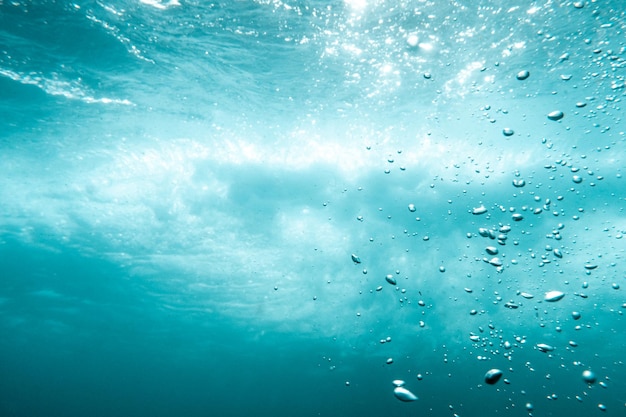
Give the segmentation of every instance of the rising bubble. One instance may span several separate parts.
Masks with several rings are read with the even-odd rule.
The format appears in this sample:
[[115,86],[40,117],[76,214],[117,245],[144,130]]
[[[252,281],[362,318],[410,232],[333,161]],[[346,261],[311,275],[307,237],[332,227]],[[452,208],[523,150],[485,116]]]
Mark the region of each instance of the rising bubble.
[[557,121],[563,118],[564,117],[564,113],[563,112],[559,110],[556,110],[551,112],[547,115],[548,119],[549,119],[553,121]]
[[545,294],[544,300],[548,302],[555,302],[560,300],[564,297],[564,293],[559,291],[550,291]]
[[498,254],[498,250],[497,248],[492,246],[489,246],[485,248],[486,252],[491,255],[494,255]]
[[586,371],[583,371],[582,376],[583,380],[588,384],[592,384],[595,383],[597,379],[595,375],[592,371],[588,370],[584,370]]
[[387,274],[385,278],[388,283],[392,285],[396,285],[397,282],[395,278],[390,274]]
[[486,383],[492,385],[498,382],[504,373],[501,370],[497,369],[491,369],[485,374],[484,378]]
[[515,187],[518,188],[524,187],[526,184],[525,180],[523,179],[514,179],[512,182]]
[[536,345],[539,350],[543,352],[550,352],[555,350],[556,349],[552,346],[547,344],[541,343],[540,343]]
[[418,46],[419,42],[419,37],[415,34],[410,34],[407,38],[406,42],[410,47],[414,47]]
[[472,210],[472,214],[476,215],[480,215],[485,213],[487,212],[487,208],[486,208],[482,205],[478,207],[477,207]]
[[405,402],[409,402],[418,400],[417,396],[407,389],[401,386],[397,386],[393,391],[395,396],[400,400]]

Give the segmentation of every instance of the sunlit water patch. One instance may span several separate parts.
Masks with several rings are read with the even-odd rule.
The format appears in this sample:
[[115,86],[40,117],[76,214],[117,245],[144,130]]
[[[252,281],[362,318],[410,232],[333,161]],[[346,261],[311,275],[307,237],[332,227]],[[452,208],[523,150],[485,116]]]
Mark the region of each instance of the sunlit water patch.
[[621,414],[626,408],[622,357],[626,234],[624,179],[625,10],[620,1],[585,1],[506,6],[487,1],[471,5],[457,2],[349,0],[328,2],[261,0],[213,2],[134,0],[118,2],[0,2],[0,113],[5,127],[0,136],[0,171],[1,351],[0,414],[13,416],[206,415],[389,415],[445,414],[455,416]]

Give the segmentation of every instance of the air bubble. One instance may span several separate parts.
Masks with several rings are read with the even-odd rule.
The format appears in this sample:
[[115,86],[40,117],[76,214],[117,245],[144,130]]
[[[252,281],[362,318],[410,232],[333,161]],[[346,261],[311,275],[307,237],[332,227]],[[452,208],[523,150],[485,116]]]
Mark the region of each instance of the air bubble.
[[472,210],[472,214],[476,215],[480,215],[486,213],[487,211],[487,210],[482,204],[481,206],[477,207]]
[[556,349],[552,346],[547,344],[541,343],[540,343],[535,346],[541,351],[544,352],[550,352],[555,350]]
[[514,179],[512,182],[512,183],[516,188],[520,188],[525,186],[526,184],[525,180],[523,179]]
[[401,386],[397,386],[393,391],[395,396],[400,400],[405,402],[409,402],[418,400],[418,397],[412,393],[412,392],[405,388]]
[[555,302],[560,300],[564,297],[564,293],[559,291],[550,291],[545,294],[544,300],[548,302]]
[[414,47],[418,46],[419,42],[419,37],[415,34],[410,34],[407,38],[406,42],[410,47]]
[[553,121],[557,121],[563,118],[564,117],[564,113],[563,112],[559,110],[556,110],[551,112],[547,115],[548,119],[549,119]]
[[486,383],[492,385],[498,382],[504,373],[501,370],[497,369],[491,369],[485,374],[484,378]]
[[597,378],[593,372],[589,370],[585,370],[584,372],[583,370],[582,376],[583,380],[588,384],[592,384],[596,382]]

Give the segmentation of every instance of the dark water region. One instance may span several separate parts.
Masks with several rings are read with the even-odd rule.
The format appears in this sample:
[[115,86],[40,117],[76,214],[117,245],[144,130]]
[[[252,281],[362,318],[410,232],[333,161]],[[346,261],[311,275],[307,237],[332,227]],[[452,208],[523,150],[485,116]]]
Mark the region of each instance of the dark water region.
[[620,416],[626,413],[626,382],[623,377],[626,206],[624,117],[626,8],[622,1],[565,1],[510,5],[495,1],[257,0],[203,2],[178,0],[86,1],[0,1],[0,416],[445,416]]

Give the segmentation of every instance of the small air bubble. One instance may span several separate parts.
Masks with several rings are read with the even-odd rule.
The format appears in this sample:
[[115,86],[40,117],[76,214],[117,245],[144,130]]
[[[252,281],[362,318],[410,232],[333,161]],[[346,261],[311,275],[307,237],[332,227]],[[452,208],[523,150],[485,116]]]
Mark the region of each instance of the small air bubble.
[[551,112],[547,115],[548,119],[549,119],[553,121],[557,121],[563,118],[564,117],[564,113],[563,112],[559,110],[556,110]]

